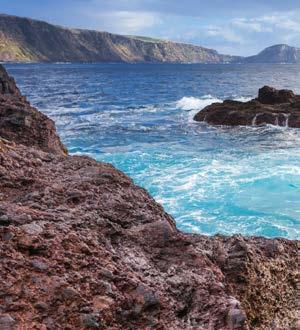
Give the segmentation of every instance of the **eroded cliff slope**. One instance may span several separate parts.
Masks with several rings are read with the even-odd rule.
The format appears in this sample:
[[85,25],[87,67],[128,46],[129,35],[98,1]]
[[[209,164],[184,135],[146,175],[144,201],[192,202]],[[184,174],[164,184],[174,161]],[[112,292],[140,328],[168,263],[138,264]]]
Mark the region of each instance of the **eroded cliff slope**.
[[147,38],[123,36],[104,32],[88,30],[70,29],[49,24],[41,21],[13,16],[5,15],[0,15],[0,61],[50,61],[54,62],[58,61],[83,62],[166,62],[175,63],[179,62],[188,63],[219,63],[230,62],[237,57],[218,54],[217,51],[198,46],[161,40]]

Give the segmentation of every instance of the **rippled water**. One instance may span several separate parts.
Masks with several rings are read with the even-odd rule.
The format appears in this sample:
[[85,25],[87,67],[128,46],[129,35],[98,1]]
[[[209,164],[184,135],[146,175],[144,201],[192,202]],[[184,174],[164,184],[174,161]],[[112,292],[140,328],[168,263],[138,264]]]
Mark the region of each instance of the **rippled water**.
[[100,64],[29,64],[25,65],[6,65],[10,72],[14,75],[22,90],[29,98],[33,104],[56,121],[61,137],[71,152],[89,154],[98,160],[110,162],[131,176],[136,183],[146,188],[176,220],[179,228],[185,231],[208,234],[223,233],[227,234],[240,233],[247,235],[280,236],[290,238],[300,238],[300,129],[276,127],[240,127],[236,128],[210,127],[192,120],[194,113],[206,105],[226,98],[247,99],[255,96],[258,88],[266,84],[282,88],[291,88],[300,93],[300,66],[292,65],[152,65]]

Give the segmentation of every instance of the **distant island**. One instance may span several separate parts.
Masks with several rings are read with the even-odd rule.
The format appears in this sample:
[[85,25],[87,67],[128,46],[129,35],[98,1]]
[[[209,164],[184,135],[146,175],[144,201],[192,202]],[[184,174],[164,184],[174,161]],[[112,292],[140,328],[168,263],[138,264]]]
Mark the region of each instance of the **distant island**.
[[92,30],[72,29],[54,25],[41,21],[9,15],[0,14],[0,61],[5,62],[105,62],[150,63],[253,63],[300,63],[300,49],[286,45],[276,45],[267,48],[257,55],[248,57],[235,56],[220,54],[215,50],[199,46],[146,37],[134,36],[127,36]]

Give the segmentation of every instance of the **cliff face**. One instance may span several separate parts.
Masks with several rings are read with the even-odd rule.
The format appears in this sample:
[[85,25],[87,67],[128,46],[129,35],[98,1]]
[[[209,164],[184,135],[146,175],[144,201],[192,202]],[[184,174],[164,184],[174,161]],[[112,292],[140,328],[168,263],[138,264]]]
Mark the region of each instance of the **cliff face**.
[[245,63],[286,63],[295,64],[300,63],[300,48],[297,48],[289,46],[284,44],[279,44],[281,45],[276,45],[269,47],[265,49],[257,55],[244,58],[243,61]]
[[130,37],[95,31],[87,30],[69,29],[56,26],[43,22],[35,20],[6,15],[0,15],[0,61],[53,61],[108,62],[157,62],[212,63],[220,63],[233,61],[235,57],[218,54],[216,51],[198,46],[137,37]]
[[[271,240],[262,238],[224,237],[220,236],[212,237],[184,234],[177,230],[173,219],[153,200],[145,190],[137,186],[125,175],[108,164],[98,163],[91,158],[66,155],[62,146],[52,149],[59,141],[51,125],[47,143],[40,144],[26,131],[24,139],[20,141],[19,133],[14,134],[15,126],[8,126],[4,135],[0,130],[0,329],[197,329],[201,330],[258,329],[297,329],[297,290],[299,263],[298,258],[299,242],[282,239]],[[0,109],[2,119],[18,117],[22,110],[27,112],[28,104],[19,103],[19,92],[1,66],[2,85],[11,85],[10,92],[5,92],[10,99],[9,108],[17,107],[19,112],[8,113]],[[6,107],[7,100],[0,99],[0,105]],[[32,110],[38,115],[43,116],[36,110]]]

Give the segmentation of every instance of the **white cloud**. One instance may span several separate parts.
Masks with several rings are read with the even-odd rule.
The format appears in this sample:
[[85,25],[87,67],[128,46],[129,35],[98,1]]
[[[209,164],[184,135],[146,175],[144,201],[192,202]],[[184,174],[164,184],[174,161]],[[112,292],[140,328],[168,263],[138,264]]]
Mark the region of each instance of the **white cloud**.
[[261,21],[259,21],[256,19],[250,19],[240,18],[236,18],[231,21],[231,25],[236,28],[248,31],[257,32],[272,32],[272,28],[270,27],[264,26]]
[[131,34],[138,33],[144,29],[150,28],[157,25],[161,23],[162,21],[161,17],[157,13],[153,12],[133,11],[107,11],[109,12],[97,13],[89,13],[90,18],[99,20],[99,24],[102,29],[106,29],[110,32],[115,32],[125,34]]
[[203,30],[205,37],[220,42],[222,39],[224,43],[233,43],[241,45],[245,45],[263,35],[262,39],[257,39],[266,43],[266,35],[267,33],[274,42],[283,42],[287,43],[297,39],[297,37],[300,37],[300,15],[295,12],[275,12],[268,15],[259,16],[254,18],[235,18],[220,24],[206,26]]
[[235,28],[248,31],[249,32],[272,32],[276,29],[280,29],[289,31],[294,32],[300,32],[300,21],[297,14],[293,12],[288,12],[278,13],[276,12],[269,15],[266,15],[255,18],[236,18],[231,21],[231,25]]
[[299,16],[292,12],[287,12],[289,13],[274,13],[270,15],[267,15],[257,18],[257,21],[262,23],[263,24],[267,25],[272,26],[275,28],[282,29],[294,32],[300,32],[300,23]]
[[225,40],[228,41],[233,42],[240,43],[243,41],[241,37],[237,34],[236,35],[235,31],[227,27],[220,26],[214,25],[208,25],[204,30],[206,36],[211,37],[220,37]]

